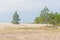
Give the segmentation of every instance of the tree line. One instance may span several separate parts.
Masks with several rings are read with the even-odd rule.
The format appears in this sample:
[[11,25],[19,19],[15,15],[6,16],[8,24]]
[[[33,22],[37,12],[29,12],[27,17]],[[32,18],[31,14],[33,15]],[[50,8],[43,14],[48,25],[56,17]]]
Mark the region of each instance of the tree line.
[[[60,24],[60,13],[51,11],[46,7],[42,10],[41,11],[39,16],[38,16],[34,19],[34,23],[39,24],[51,24],[55,25]],[[17,11],[16,11],[13,16],[13,18],[11,22],[11,23],[15,24],[19,24],[19,21],[22,19],[19,19],[19,15],[17,13]]]
[[51,24],[55,25],[60,24],[60,13],[51,11],[46,7],[42,10],[41,11],[40,15],[35,18],[34,23],[41,24],[39,23],[44,24]]

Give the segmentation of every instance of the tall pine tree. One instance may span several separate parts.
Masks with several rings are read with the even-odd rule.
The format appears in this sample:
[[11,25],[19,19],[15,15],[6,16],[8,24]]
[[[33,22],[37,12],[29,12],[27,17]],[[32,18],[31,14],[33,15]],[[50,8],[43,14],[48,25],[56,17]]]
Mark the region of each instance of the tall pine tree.
[[17,11],[16,11],[13,16],[12,22],[11,23],[15,24],[19,24],[20,18],[19,20],[19,15],[17,13]]

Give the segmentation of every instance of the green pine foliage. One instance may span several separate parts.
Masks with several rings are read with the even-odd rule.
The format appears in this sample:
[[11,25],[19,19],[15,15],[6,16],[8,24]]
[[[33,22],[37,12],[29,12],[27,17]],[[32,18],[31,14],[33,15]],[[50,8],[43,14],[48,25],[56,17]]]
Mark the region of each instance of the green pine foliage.
[[15,24],[19,24],[20,18],[19,20],[19,15],[17,13],[17,11],[16,11],[13,16],[12,22],[11,23]]
[[60,13],[57,12],[53,13],[55,12],[50,12],[48,8],[46,6],[41,12],[39,16],[35,18],[34,23],[41,23],[50,24],[57,25],[55,24],[60,24]]

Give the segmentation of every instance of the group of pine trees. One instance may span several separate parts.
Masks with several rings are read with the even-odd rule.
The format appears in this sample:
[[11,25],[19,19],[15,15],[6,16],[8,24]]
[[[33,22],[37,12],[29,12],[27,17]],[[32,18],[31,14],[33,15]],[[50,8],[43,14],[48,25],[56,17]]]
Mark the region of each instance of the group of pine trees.
[[[42,10],[41,11],[41,12],[39,16],[35,18],[34,23],[41,24],[54,24],[52,25],[60,24],[60,13],[56,12],[52,12],[46,7]],[[19,15],[17,13],[17,11],[16,11],[13,16],[13,18],[11,22],[11,23],[15,24],[19,24],[19,21],[22,19],[19,19]]]
[[39,16],[35,18],[34,23],[36,23],[41,24],[39,23],[44,24],[51,24],[55,25],[60,24],[60,13],[56,12],[51,12],[46,6],[41,12]]

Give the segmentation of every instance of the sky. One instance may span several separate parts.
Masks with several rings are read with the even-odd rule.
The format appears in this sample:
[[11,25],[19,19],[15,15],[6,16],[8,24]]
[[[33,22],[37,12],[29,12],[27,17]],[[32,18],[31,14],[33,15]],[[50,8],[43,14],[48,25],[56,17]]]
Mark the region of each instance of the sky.
[[13,15],[16,10],[19,15],[21,19],[21,23],[29,23],[34,22],[35,17],[37,17],[40,13],[40,12],[43,8],[47,6],[48,7],[50,11],[59,12],[60,12],[60,0],[0,0],[0,22],[11,22],[12,18]]

